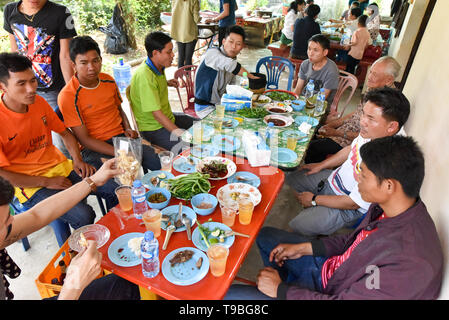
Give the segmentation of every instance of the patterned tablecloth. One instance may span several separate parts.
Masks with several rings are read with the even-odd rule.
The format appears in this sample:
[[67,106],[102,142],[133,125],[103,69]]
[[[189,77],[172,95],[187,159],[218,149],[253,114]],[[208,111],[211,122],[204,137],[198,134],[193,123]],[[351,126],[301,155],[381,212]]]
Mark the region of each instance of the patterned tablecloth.
[[[263,119],[259,120],[250,120],[242,118],[235,112],[227,112],[225,114],[225,118],[236,119],[240,122],[235,128],[224,128],[219,132],[215,132],[212,134],[203,134],[203,145],[211,144],[214,136],[218,134],[230,136],[238,138],[242,142],[242,137],[244,130],[249,130],[253,132],[260,132],[266,130],[267,126]],[[308,146],[317,128],[317,126],[311,128],[307,137],[297,143],[295,150],[294,150],[297,156],[296,159],[290,162],[278,162],[276,157],[271,156],[270,165],[285,170],[292,170],[296,168],[301,164]],[[277,148],[282,148],[287,148],[287,143],[282,134],[284,131],[291,130],[299,131],[297,122],[293,122],[290,126],[282,128],[276,128],[277,136]],[[241,145],[234,151],[227,151],[224,153],[236,155],[243,158],[247,158],[244,149],[243,143],[239,143]],[[208,116],[201,120],[202,125],[206,125],[213,129],[213,119],[215,115],[215,112],[211,112]],[[192,140],[191,129],[185,132],[181,137],[183,141],[192,144]],[[294,121],[299,116],[306,116],[305,109],[301,111],[297,112],[294,111],[286,115],[292,117]],[[273,155],[273,150],[277,149],[271,145],[270,148]],[[322,116],[313,117],[319,121],[320,121]]]

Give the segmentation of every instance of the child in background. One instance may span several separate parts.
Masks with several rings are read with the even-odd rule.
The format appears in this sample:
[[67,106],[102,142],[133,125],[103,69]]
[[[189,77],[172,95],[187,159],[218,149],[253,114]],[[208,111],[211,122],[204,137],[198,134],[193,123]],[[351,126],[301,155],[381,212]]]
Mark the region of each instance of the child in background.
[[355,68],[358,64],[362,58],[364,53],[365,48],[372,42],[370,35],[366,27],[367,16],[363,15],[358,18],[358,28],[352,35],[350,44],[345,48],[350,51],[348,53],[347,60],[346,71],[354,74]]

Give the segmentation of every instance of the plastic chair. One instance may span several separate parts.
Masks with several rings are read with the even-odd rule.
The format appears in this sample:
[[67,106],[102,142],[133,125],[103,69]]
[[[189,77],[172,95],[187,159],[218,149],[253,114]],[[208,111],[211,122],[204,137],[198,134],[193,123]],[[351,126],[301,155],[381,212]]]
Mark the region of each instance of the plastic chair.
[[176,86],[176,88],[183,112],[191,117],[198,118],[195,112],[194,105],[195,105],[194,101],[195,87],[195,76],[198,66],[194,65],[187,65],[180,68],[176,71],[174,75],[174,79],[181,82],[186,90],[187,96],[187,102],[185,107],[183,100],[181,96],[180,88]]
[[[54,232],[59,246],[61,247],[69,237],[71,235],[70,226],[66,223],[58,219],[57,219],[49,223]],[[19,214],[29,210],[19,202],[17,198],[14,198],[10,205],[14,209],[15,214]],[[30,245],[27,237],[22,239],[22,244],[26,252],[30,247]]]
[[343,110],[338,114],[343,115],[345,110],[349,104],[356,89],[358,85],[358,81],[356,77],[352,74],[342,70],[339,70],[340,74],[339,79],[339,84],[335,95],[330,108],[330,113],[337,113],[338,106],[341,98],[346,89],[351,88],[351,91],[348,97],[344,103]]
[[291,91],[292,84],[295,71],[295,69],[292,62],[287,58],[282,57],[278,56],[270,56],[268,57],[261,58],[258,62],[256,66],[256,73],[259,73],[262,65],[266,67],[267,81],[267,89],[279,89],[279,84],[280,76],[287,66],[289,70],[289,75],[287,87],[287,91]]

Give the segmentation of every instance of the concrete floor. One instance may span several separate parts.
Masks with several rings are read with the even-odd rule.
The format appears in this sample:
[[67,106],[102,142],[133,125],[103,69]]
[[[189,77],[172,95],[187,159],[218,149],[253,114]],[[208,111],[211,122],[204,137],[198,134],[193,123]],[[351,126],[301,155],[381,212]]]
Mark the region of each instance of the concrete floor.
[[[31,246],[27,252],[23,250],[21,242],[13,244],[7,248],[9,254],[22,270],[21,275],[15,279],[7,279],[10,283],[10,289],[15,295],[15,300],[40,300],[41,298],[35,284],[35,280],[58,250],[59,249],[52,229],[48,226],[28,236]],[[290,187],[284,184],[265,222],[264,226],[271,226],[283,229],[287,229],[288,223],[301,209],[301,207],[293,196]],[[263,266],[256,245],[254,244],[240,270],[238,276],[254,281],[258,272]],[[238,58],[242,65],[250,71],[255,71],[255,67],[258,60],[262,57],[272,55],[268,49],[252,48],[245,48]],[[181,111],[176,90],[171,87],[169,93],[171,106],[174,111]],[[345,113],[352,112],[360,99],[360,89],[357,89]],[[91,196],[88,199],[88,203],[94,208],[97,213],[96,221],[100,219],[102,215],[95,197]],[[171,67],[166,70],[167,78],[171,79],[177,67]],[[126,112],[129,107],[124,94],[124,108]],[[282,77],[281,82],[285,84],[282,88],[286,87],[286,81],[286,77]]]

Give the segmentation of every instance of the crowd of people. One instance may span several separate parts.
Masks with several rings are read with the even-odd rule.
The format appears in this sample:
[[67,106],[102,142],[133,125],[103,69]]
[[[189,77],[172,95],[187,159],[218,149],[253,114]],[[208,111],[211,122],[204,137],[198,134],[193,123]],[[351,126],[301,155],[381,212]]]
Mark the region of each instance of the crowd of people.
[[[114,78],[102,71],[102,56],[97,42],[89,36],[77,36],[70,13],[64,6],[45,0],[22,0],[5,6],[5,30],[9,31],[12,53],[0,53],[0,118],[3,125],[0,129],[0,222],[0,300],[13,298],[4,274],[18,275],[21,269],[11,267],[5,247],[59,218],[74,229],[94,222],[96,214],[86,200],[87,195],[95,194],[106,200],[108,210],[117,205],[114,176],[121,172],[114,165],[113,137],[141,138],[167,150],[181,150],[181,135],[197,120],[184,114],[173,114],[168,99],[168,86],[178,86],[177,80],[167,80],[164,71],[174,62],[173,39],[177,43],[179,55],[178,66],[189,65],[197,31],[187,27],[184,33],[172,31],[172,37],[162,32],[151,32],[145,38],[146,58],[133,74],[128,93],[139,131],[133,130],[121,106],[122,98]],[[310,146],[303,165],[286,176],[286,182],[292,188],[301,208],[286,231],[264,226],[256,240],[265,268],[257,275],[257,286],[232,285],[226,299],[437,299],[441,285],[443,272],[443,255],[435,226],[419,195],[424,176],[424,157],[417,143],[405,134],[404,127],[410,113],[409,100],[393,86],[401,67],[394,58],[386,56],[376,60],[367,76],[367,90],[355,111],[347,115],[330,114]],[[327,101],[332,103],[338,84],[338,67],[327,56],[330,41],[320,33],[316,21],[320,8],[311,1],[296,0],[288,13],[289,25],[284,28],[282,41],[287,46],[292,39],[292,53],[303,60],[294,92],[301,95],[309,79],[314,79],[315,91],[324,88]],[[245,72],[253,77],[237,60],[245,41],[245,30],[235,24],[236,1],[220,0],[221,12],[215,20],[223,23],[218,47],[210,47],[203,56],[198,68],[195,81],[195,111],[213,110],[230,84]],[[101,256],[92,240],[86,248],[71,261],[59,299],[139,299],[139,290],[136,285],[112,274],[95,280],[100,271]],[[378,18],[377,6],[367,5],[368,16],[360,14],[367,1],[350,1],[348,10],[341,18],[357,22],[348,56],[357,61],[371,34],[368,25]],[[198,0],[174,1],[173,9],[181,23],[198,23]],[[149,170],[161,169],[157,152],[152,146],[142,145],[142,167]],[[27,209],[26,213],[12,217],[9,204],[16,199]],[[30,34],[44,43],[37,48]],[[335,233],[348,226],[352,231],[342,234]],[[63,146],[58,145],[51,135],[58,135]],[[304,16],[292,23],[298,14]]]

